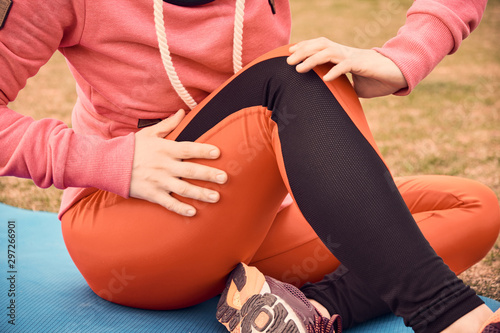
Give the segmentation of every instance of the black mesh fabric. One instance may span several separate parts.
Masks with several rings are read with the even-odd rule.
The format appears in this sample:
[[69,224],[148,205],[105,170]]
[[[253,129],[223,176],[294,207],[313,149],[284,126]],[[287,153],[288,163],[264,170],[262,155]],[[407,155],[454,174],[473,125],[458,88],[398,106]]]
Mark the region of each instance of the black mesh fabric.
[[[272,119],[277,123],[287,177],[294,197],[302,213],[324,243],[341,262],[371,290],[386,302],[391,310],[405,319],[405,323],[418,331],[437,331],[443,329],[457,318],[450,318],[469,311],[481,304],[474,292],[464,285],[436,254],[419,230],[395,185],[386,166],[343,109],[327,86],[314,71],[299,75],[292,66],[287,65],[284,56],[259,62],[239,75],[208,102],[178,137],[177,141],[194,141],[227,116],[244,108],[254,106],[264,106],[272,111]],[[446,320],[447,313],[452,315]]]

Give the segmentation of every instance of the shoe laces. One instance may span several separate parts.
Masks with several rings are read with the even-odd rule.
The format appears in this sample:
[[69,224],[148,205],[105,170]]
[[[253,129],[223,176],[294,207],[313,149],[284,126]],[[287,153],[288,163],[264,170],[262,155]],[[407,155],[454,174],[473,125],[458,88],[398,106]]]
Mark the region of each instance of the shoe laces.
[[315,316],[314,323],[309,324],[306,328],[308,333],[341,333],[342,329],[341,328],[341,317],[336,314],[329,319],[321,316]]

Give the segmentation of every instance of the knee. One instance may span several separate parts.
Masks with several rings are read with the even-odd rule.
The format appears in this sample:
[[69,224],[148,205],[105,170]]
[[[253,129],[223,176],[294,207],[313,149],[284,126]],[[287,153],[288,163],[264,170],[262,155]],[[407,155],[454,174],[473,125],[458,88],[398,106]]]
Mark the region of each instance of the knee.
[[456,193],[463,204],[462,208],[467,210],[475,216],[475,224],[487,234],[488,232],[494,243],[498,236],[500,231],[500,208],[498,199],[495,193],[487,186],[477,181],[473,180],[454,177],[449,177],[454,181],[457,188]]
[[[491,249],[497,240],[500,229],[500,209],[498,200],[494,192],[485,185],[473,180],[448,176],[421,176],[400,180],[400,184],[415,211],[414,213],[423,233],[437,252],[454,272],[458,274],[481,260]],[[422,220],[417,218],[422,212]]]
[[[468,253],[463,255],[463,257],[471,256],[476,254],[472,264],[485,257],[498,240],[500,229],[500,208],[498,199],[496,195],[490,188],[485,185],[475,181],[468,180],[463,183],[467,184],[468,196],[464,209],[468,209],[462,214],[470,216],[469,233],[461,244],[468,248]],[[472,265],[462,265],[466,268]],[[463,271],[463,269],[458,270]]]
[[485,221],[487,225],[489,225],[493,234],[498,235],[500,231],[500,208],[498,199],[495,193],[488,186],[476,181],[465,179],[460,181],[462,181],[467,193],[464,197],[466,204],[477,211],[481,220]]
[[483,230],[496,238],[500,230],[500,209],[498,199],[496,195],[489,187],[475,180],[452,176],[434,175],[428,176],[413,176],[400,178],[396,180],[398,187],[412,214],[416,214],[422,212],[437,212],[454,220],[463,220],[468,222],[473,222],[474,227]]
[[467,215],[470,222],[469,228],[474,228],[469,232],[468,241],[473,243],[484,252],[484,256],[491,249],[498,239],[500,228],[500,208],[498,199],[495,193],[487,186],[479,182],[473,180],[457,178],[457,182],[462,186],[463,191],[460,197],[463,204],[460,208],[465,218]]
[[479,201],[480,201],[484,215],[485,222],[489,225],[490,230],[495,237],[498,237],[500,230],[500,208],[498,199],[495,193],[489,188],[484,185],[480,184],[481,188],[478,192]]

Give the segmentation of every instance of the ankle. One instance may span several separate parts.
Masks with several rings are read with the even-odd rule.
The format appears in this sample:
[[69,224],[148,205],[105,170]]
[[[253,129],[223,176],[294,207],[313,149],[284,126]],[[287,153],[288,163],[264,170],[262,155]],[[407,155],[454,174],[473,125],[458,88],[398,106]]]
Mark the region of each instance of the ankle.
[[321,315],[322,316],[326,318],[330,318],[331,316],[328,311],[325,307],[315,300],[311,299],[308,299],[309,301],[316,309]]
[[484,304],[483,304],[468,313],[460,318],[451,325],[441,332],[444,333],[477,333],[482,326],[485,321],[491,316],[493,312]]

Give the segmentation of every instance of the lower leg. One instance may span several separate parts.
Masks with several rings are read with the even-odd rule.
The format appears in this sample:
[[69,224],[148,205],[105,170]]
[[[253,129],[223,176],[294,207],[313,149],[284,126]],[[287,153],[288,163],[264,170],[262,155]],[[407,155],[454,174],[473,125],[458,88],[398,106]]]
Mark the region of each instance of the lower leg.
[[[328,308],[324,306],[321,302],[322,297],[317,295],[308,297],[309,301],[322,316],[329,318],[333,313],[340,314],[344,328],[348,328],[356,323],[360,323],[377,316],[382,314],[389,313],[389,310],[384,303],[374,304],[364,307],[368,316],[362,319],[359,317],[363,312],[363,307],[355,309],[347,310],[345,308],[339,307],[339,311],[329,312]],[[482,304],[458,319],[449,326],[441,331],[444,333],[472,333],[479,332],[480,328],[493,313],[487,305]],[[349,300],[349,303],[355,302],[355,300]],[[306,295],[308,295],[307,291],[303,289]],[[364,300],[370,300],[369,296]],[[331,304],[328,300],[325,304]],[[363,287],[358,291],[363,291]],[[312,297],[316,297],[319,301]],[[353,317],[357,315],[357,319]]]
[[323,317],[330,318],[332,314],[330,314],[328,310],[321,304],[315,300],[313,299],[308,299],[309,301]]
[[489,252],[495,243],[500,229],[500,209],[497,196],[490,188],[476,181],[459,177],[440,175],[427,175],[425,176],[416,176],[396,177],[395,182],[405,202],[422,232],[433,248],[455,274],[459,274],[478,262]]
[[[490,250],[496,239],[500,219],[497,198],[491,190],[482,184],[469,180],[456,177],[442,176],[417,176],[398,179],[397,183],[404,199],[414,216],[424,235],[444,261],[448,265],[458,274],[479,261]],[[340,313],[343,318],[344,326],[349,327],[354,324],[368,320],[390,310],[385,305],[380,298],[349,272],[345,267],[341,266],[338,270],[328,276],[319,283],[305,285],[302,289],[306,296],[315,299],[324,305],[332,313]],[[472,320],[472,325],[477,317],[467,315],[463,320]],[[487,307],[480,306],[485,311],[484,316],[489,313]],[[451,235],[447,230],[455,230]],[[458,327],[465,322],[459,321]]]
[[479,332],[479,330],[483,324],[493,313],[485,304],[483,304],[460,318],[448,327],[441,332],[446,333],[472,333]]
[[[451,325],[443,330],[442,333],[473,333],[478,332],[481,327],[490,317],[494,313],[484,304],[478,307],[457,320]],[[330,318],[331,316],[327,308],[314,299],[308,299],[309,301],[323,317]],[[349,327],[344,324],[344,328]]]
[[321,310],[325,309],[331,314],[335,313],[341,315],[344,328],[349,328],[355,325],[391,312],[389,307],[378,295],[361,280],[351,272],[342,264],[338,269],[324,277],[324,279],[316,283],[307,283],[300,289],[308,299],[314,300],[317,304],[321,304]]
[[[272,116],[277,121],[285,170],[291,191],[303,215],[335,256],[388,305],[393,312],[405,319],[405,323],[418,331],[443,329],[458,318],[482,304],[481,300],[453,274],[432,249],[421,233],[399,193],[387,168],[369,142],[358,129],[348,114],[349,110],[344,110],[318,78],[317,82],[313,77],[297,78],[287,78],[288,86],[273,101],[269,108],[279,111],[286,108],[288,118],[284,120],[277,113]],[[290,106],[284,99],[302,96],[314,96],[313,100],[304,98]],[[293,80],[306,80],[301,88],[293,89]],[[294,76],[292,68],[286,75]],[[347,98],[340,93],[339,100]],[[296,133],[307,133],[300,136]]]

